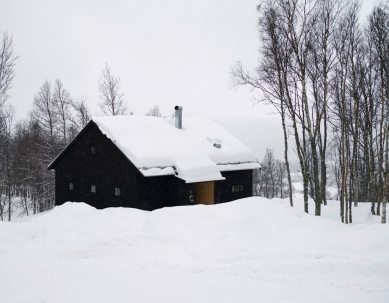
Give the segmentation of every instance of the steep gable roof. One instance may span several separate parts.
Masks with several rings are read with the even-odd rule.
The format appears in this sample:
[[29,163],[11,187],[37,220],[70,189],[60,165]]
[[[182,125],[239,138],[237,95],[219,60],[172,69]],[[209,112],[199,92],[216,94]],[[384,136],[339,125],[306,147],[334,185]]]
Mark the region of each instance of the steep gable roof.
[[99,128],[137,168],[145,176],[175,175],[188,183],[201,182],[224,179],[220,171],[252,169],[260,167],[253,153],[241,142],[216,123],[208,120],[185,118],[183,122],[183,130],[174,127],[174,120],[169,120],[157,117],[139,116],[108,116],[91,119]]

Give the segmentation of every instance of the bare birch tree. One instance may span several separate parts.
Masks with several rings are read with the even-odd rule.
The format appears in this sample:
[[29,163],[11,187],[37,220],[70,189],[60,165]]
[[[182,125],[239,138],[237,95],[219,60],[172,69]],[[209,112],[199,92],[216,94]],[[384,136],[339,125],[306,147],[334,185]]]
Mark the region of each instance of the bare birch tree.
[[[234,87],[247,86],[262,92],[262,98],[255,100],[259,102],[263,101],[272,104],[279,113],[281,117],[284,139],[284,158],[286,167],[289,192],[289,197],[290,205],[293,206],[293,201],[291,180],[288,155],[288,132],[286,124],[286,117],[287,103],[292,102],[287,79],[288,77],[288,67],[289,51],[286,44],[286,39],[280,33],[280,26],[283,21],[279,16],[279,8],[273,7],[270,1],[266,1],[262,7],[258,5],[258,10],[261,14],[258,23],[258,29],[262,45],[260,49],[261,60],[253,75],[244,70],[240,61],[231,71],[231,81]],[[295,123],[293,125],[297,127]]]
[[14,53],[13,37],[6,32],[2,34],[2,38],[0,42],[0,217],[2,221],[6,202],[8,206],[8,220],[11,221],[12,203],[13,198],[11,194],[12,179],[13,175],[12,164],[12,136],[14,111],[11,105],[4,106],[10,97],[9,92],[12,86],[12,82],[16,74],[15,73],[14,68],[16,63],[17,57]]
[[57,117],[59,130],[62,137],[62,141],[61,148],[65,147],[68,143],[70,138],[68,134],[69,128],[70,112],[70,108],[72,101],[69,93],[63,86],[62,82],[58,78],[55,82],[54,87],[52,99],[53,105],[53,109]]
[[[376,97],[379,101],[380,107],[379,115],[380,113],[378,133],[379,140],[377,140],[378,162],[378,172],[384,167],[384,141],[385,133],[384,126],[388,119],[389,111],[389,31],[389,10],[383,5],[377,5],[369,17],[368,34],[372,42],[371,46],[373,50],[375,64],[377,72],[378,82],[377,93]],[[383,199],[382,195],[384,185],[383,174],[378,173],[377,196],[377,206],[374,210],[374,202],[372,199],[372,213],[379,215],[380,213],[380,204]]]
[[389,125],[385,123],[385,167],[382,169],[384,184],[382,199],[382,213],[381,222],[382,224],[386,224],[386,206],[388,198],[388,184],[389,164]]
[[101,72],[98,82],[98,93],[99,91],[101,101],[99,105],[103,113],[107,116],[122,115],[126,114],[128,110],[128,106],[124,100],[124,96],[120,89],[120,78],[112,75],[109,67],[107,63],[106,63],[104,68]]
[[13,37],[6,32],[2,36],[0,47],[0,110],[7,100],[8,100],[10,96],[8,92],[12,85],[12,82],[16,74],[14,68],[18,57],[14,53]]
[[3,203],[0,207],[0,216],[3,220],[3,216],[5,207],[7,205],[8,221],[11,221],[11,219],[13,208],[13,204],[14,196],[12,190],[14,183],[14,170],[13,163],[14,165],[13,157],[15,156],[12,143],[14,127],[13,123],[14,115],[14,110],[11,105],[7,105],[4,111],[2,111],[1,118],[2,122],[1,126],[2,130],[2,135],[0,155],[1,179],[1,185],[2,189],[1,191],[4,195]]
[[88,104],[86,97],[80,97],[82,98],[78,100],[74,100],[70,103],[74,113],[71,119],[72,122],[78,131],[82,129],[89,122],[91,118],[90,112]]

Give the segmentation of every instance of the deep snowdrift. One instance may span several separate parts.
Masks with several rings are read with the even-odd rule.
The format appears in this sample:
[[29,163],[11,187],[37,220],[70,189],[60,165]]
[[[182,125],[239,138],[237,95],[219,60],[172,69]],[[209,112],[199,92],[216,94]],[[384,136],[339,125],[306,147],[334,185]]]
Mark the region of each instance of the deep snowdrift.
[[[152,212],[121,208],[97,210],[83,203],[67,203],[47,213],[22,222],[0,222],[0,283],[2,287],[0,302],[221,302],[389,302],[389,225],[361,224],[345,225],[329,218],[319,218],[303,213],[299,204],[294,208],[290,208],[286,200],[268,200],[261,198],[248,198],[224,204],[209,206],[201,205],[160,209]],[[355,211],[355,218],[362,217],[367,209],[366,204]],[[335,213],[339,206],[334,204],[325,208]]]

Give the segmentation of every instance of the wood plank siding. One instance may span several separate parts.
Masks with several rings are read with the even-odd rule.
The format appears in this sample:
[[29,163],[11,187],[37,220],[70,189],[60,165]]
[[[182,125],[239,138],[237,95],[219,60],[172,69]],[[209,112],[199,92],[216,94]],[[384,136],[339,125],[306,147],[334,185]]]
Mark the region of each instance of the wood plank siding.
[[196,186],[196,204],[202,204],[209,205],[214,204],[214,182],[205,182],[201,183],[197,183]]

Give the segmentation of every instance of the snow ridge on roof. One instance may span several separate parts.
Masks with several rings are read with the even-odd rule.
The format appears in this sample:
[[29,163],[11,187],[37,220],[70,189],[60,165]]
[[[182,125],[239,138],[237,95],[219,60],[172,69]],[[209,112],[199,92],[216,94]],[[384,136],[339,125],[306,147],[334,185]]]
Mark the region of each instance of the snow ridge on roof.
[[[224,179],[221,175],[220,171],[232,170],[251,169],[260,167],[254,154],[241,142],[216,123],[208,120],[188,118],[183,119],[183,130],[174,127],[174,121],[158,117],[126,115],[127,116],[117,116],[97,117],[92,119],[103,133],[108,137],[139,170],[144,176],[175,175],[188,183],[201,182]],[[213,146],[215,144],[221,144],[220,148]]]

